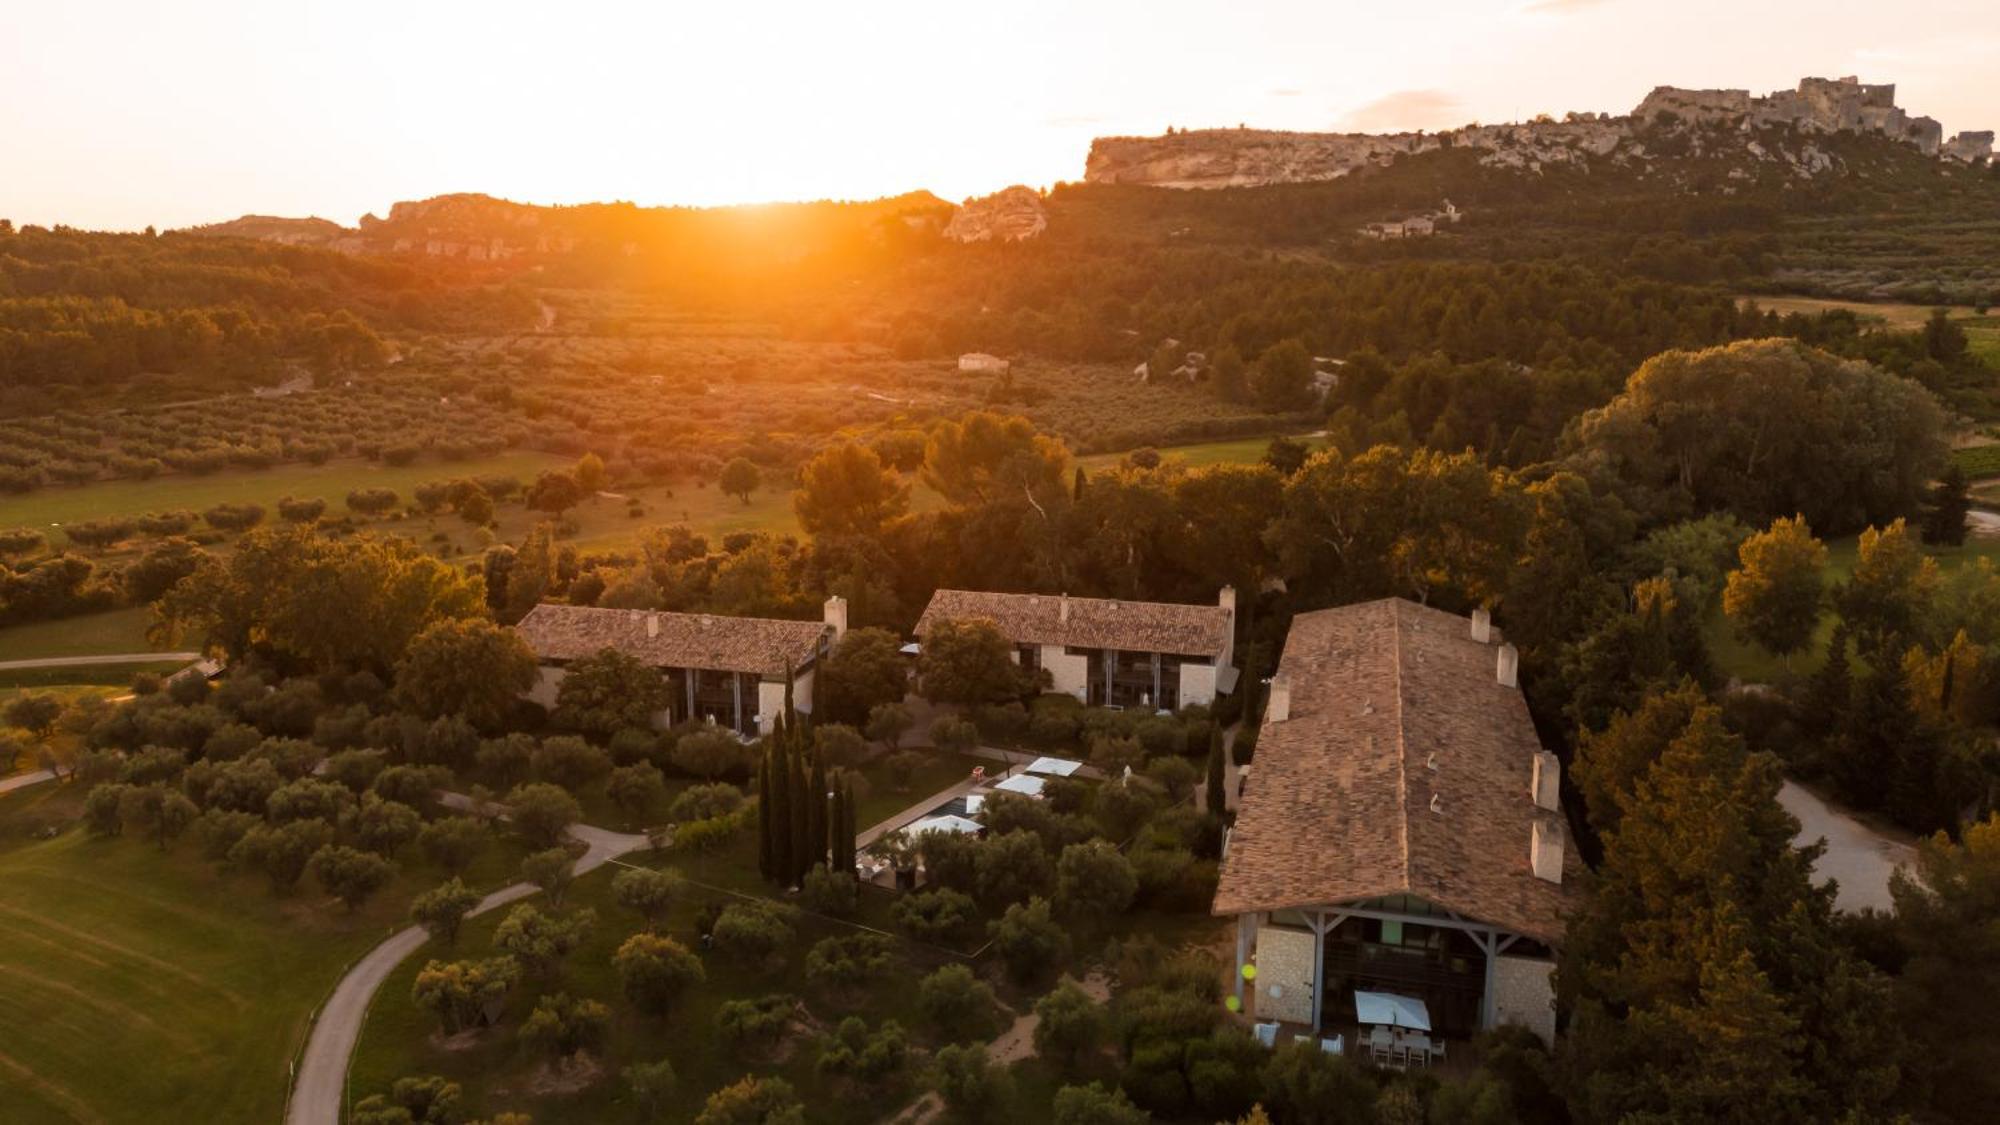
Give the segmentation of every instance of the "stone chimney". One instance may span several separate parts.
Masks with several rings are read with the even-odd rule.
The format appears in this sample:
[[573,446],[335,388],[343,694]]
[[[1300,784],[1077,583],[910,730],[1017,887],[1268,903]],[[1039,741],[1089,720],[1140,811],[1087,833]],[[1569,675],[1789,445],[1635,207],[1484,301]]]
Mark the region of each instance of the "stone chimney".
[[1059,622],[1063,624],[1067,624],[1069,617],[1069,600],[1065,591],[1060,597],[1059,608]]
[[1475,609],[1471,616],[1470,632],[1472,639],[1481,644],[1487,644],[1491,642],[1491,620],[1490,611],[1483,606]]
[[1534,754],[1531,779],[1531,794],[1535,803],[1539,808],[1553,812],[1559,810],[1560,763],[1555,753],[1544,750]]
[[1531,868],[1535,877],[1557,884],[1562,882],[1564,862],[1564,846],[1561,832],[1552,822],[1538,818],[1531,827]]
[[1235,588],[1229,585],[1225,585],[1219,590],[1218,605],[1230,613],[1233,620],[1237,607],[1237,596]]
[[1511,643],[1505,643],[1497,649],[1496,675],[1497,681],[1502,687],[1513,688],[1518,687],[1518,649]]
[[660,630],[660,619],[658,613],[647,613],[646,618],[646,630],[648,638],[657,638]]
[[848,628],[848,604],[845,598],[838,595],[828,597],[824,604],[823,615],[824,622],[834,628],[836,641],[843,637]]
[[1288,675],[1280,674],[1271,678],[1265,712],[1265,720],[1273,722],[1281,722],[1289,719],[1291,700],[1291,684]]

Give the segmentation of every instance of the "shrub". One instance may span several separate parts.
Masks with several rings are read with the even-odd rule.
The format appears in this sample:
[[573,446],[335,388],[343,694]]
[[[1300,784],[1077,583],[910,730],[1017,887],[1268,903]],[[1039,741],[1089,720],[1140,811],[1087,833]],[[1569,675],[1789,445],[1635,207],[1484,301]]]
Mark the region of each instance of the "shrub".
[[1104,1007],[1072,979],[1065,977],[1056,987],[1037,1001],[1034,1008],[1037,1019],[1034,1036],[1037,1053],[1064,1070],[1072,1070],[1086,1057],[1097,1051],[1103,1041],[1107,1025]]
[[483,898],[456,876],[444,883],[417,896],[412,902],[410,910],[411,920],[422,926],[434,939],[446,945],[454,944],[462,921]]
[[769,962],[792,938],[791,924],[774,904],[737,902],[725,907],[719,915],[711,932],[711,940],[718,951],[743,963],[757,965]]
[[880,934],[863,932],[825,938],[815,944],[808,952],[805,962],[806,977],[814,983],[834,991],[853,991],[881,976],[888,968],[896,951],[893,940]]
[[732,1049],[764,1054],[772,1051],[788,1030],[798,1005],[797,998],[787,994],[770,994],[759,998],[726,1001],[717,1009],[716,1031]]
[[394,873],[394,866],[378,855],[345,846],[330,845],[319,848],[311,857],[310,868],[316,881],[328,892],[339,898],[350,912],[386,884]]
[[653,927],[665,913],[678,889],[678,877],[668,872],[644,868],[629,868],[620,872],[614,879],[612,886],[613,896],[618,904],[639,914],[649,928]]
[[527,971],[543,977],[552,975],[566,957],[588,936],[595,923],[595,913],[585,908],[567,916],[556,916],[545,913],[533,904],[516,905],[495,930],[492,943],[496,949],[516,959]]
[[892,909],[892,915],[897,925],[912,937],[932,943],[950,944],[968,935],[979,918],[977,908],[971,897],[958,891],[940,888],[899,898]]
[[522,1042],[531,1048],[554,1058],[566,1058],[600,1045],[609,1023],[611,1013],[605,1005],[595,1000],[575,999],[564,992],[542,997],[535,1009],[521,1025],[518,1034]]
[[490,830],[478,819],[465,816],[452,816],[438,819],[423,826],[418,833],[418,849],[431,861],[449,873],[458,874],[468,869],[491,839]]
[[721,776],[742,774],[749,769],[752,751],[732,735],[720,730],[700,730],[681,736],[669,754],[669,760],[679,769],[691,775],[711,781]]
[[1004,1119],[1013,1094],[1013,1082],[1009,1071],[992,1065],[984,1045],[946,1045],[935,1056],[935,1084],[947,1107],[961,1120],[976,1122]]
[[918,1008],[928,1023],[937,1030],[941,1038],[951,1043],[988,1039],[999,1030],[999,1005],[991,987],[976,977],[967,965],[949,964],[938,969],[920,981],[918,992]]
[[1071,845],[1063,850],[1056,866],[1055,907],[1067,918],[1087,923],[1101,922],[1124,911],[1131,905],[1137,889],[1137,881],[1131,863],[1111,845],[1100,840]]
[[700,959],[675,940],[649,933],[637,933],[627,939],[614,954],[613,962],[626,995],[642,1012],[663,1017],[687,989],[706,980]]
[[710,1094],[693,1125],[803,1125],[805,1118],[803,1106],[791,1084],[780,1077],[747,1076]]
[[712,783],[692,786],[677,796],[669,807],[668,819],[677,822],[703,820],[736,812],[744,806],[745,799],[741,789],[726,783]]
[[858,885],[853,875],[832,872],[823,864],[815,864],[806,875],[801,886],[801,902],[805,908],[816,913],[842,918],[851,916],[857,907]]
[[516,788],[508,797],[513,827],[519,835],[531,845],[540,848],[552,847],[561,842],[570,826],[580,820],[581,810],[574,797],[562,789],[549,784],[530,784]]
[[821,1074],[845,1078],[865,1086],[877,1086],[887,1081],[903,1067],[907,1057],[907,1038],[898,1022],[886,1019],[872,1034],[860,1018],[851,1016],[841,1021],[835,1031],[822,1045],[816,1068]]
[[531,767],[537,779],[574,791],[611,770],[610,758],[603,750],[576,736],[556,736],[545,740],[531,755]]
[[1026,902],[1010,906],[1002,917],[990,925],[994,950],[1006,965],[1010,975],[1019,982],[1031,981],[1061,967],[1071,953],[1069,935],[1053,920],[1049,901],[1036,896]]

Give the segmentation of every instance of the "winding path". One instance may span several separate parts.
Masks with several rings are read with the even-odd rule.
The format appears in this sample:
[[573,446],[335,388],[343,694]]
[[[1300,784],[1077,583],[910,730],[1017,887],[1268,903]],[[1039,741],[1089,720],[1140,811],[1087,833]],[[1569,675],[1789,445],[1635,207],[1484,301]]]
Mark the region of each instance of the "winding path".
[[[424,944],[429,935],[420,927],[412,926],[391,936],[356,963],[338,983],[316,1019],[295,1076],[286,1121],[288,1125],[339,1125],[342,1114],[347,1070],[374,994],[398,965]],[[569,830],[571,836],[587,847],[573,868],[579,875],[648,845],[646,836],[622,834],[578,824]],[[518,883],[488,894],[469,915],[479,915],[535,894],[539,888],[529,883]],[[461,807],[470,801],[456,794],[445,794],[446,803]]]
[[149,663],[182,662],[191,663],[201,659],[202,654],[197,652],[141,652],[53,657],[0,661],[0,671],[7,671],[48,668]]
[[1786,779],[1780,790],[1777,801],[1802,824],[1794,843],[1804,846],[1823,839],[1827,848],[1813,866],[1818,881],[1837,880],[1836,904],[1841,910],[1857,911],[1866,906],[1884,910],[1894,909],[1888,885],[1893,871],[1914,861],[1915,849],[1910,843],[1875,830],[1797,783]]

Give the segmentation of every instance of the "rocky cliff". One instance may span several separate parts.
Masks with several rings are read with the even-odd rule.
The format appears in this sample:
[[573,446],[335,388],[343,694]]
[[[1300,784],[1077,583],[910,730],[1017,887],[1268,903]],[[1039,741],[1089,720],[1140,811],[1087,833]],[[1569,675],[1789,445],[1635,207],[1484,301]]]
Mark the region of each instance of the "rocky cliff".
[[1017,241],[1035,237],[1046,229],[1047,219],[1040,194],[1028,187],[1016,185],[982,198],[969,199],[956,211],[943,231],[945,236],[959,242],[994,241]]
[[1669,157],[1659,149],[1671,148],[1676,159],[1689,148],[1713,152],[1718,144],[1732,144],[1747,161],[1789,175],[1812,177],[1838,168],[1814,137],[1838,133],[1874,134],[1911,145],[1925,154],[1979,162],[1991,157],[1991,134],[1963,133],[1946,143],[1939,123],[1895,106],[1895,86],[1863,84],[1854,79],[1806,79],[1795,89],[1755,98],[1746,90],[1694,90],[1659,86],[1628,115],[1577,114],[1508,125],[1476,125],[1435,133],[1310,133],[1231,129],[1179,131],[1156,137],[1107,137],[1094,140],[1086,163],[1085,181],[1187,188],[1210,188],[1330,180],[1414,154],[1449,148],[1476,151],[1482,164],[1534,172],[1553,165],[1585,165],[1602,159],[1643,172]]

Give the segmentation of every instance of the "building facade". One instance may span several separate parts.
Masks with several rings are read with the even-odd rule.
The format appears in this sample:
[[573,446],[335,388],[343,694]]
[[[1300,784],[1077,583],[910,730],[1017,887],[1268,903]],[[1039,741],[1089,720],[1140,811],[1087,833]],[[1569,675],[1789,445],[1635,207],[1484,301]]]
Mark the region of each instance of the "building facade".
[[822,622],[540,604],[514,628],[538,655],[539,677],[528,698],[553,708],[570,662],[610,649],[632,655],[660,672],[668,687],[669,706],[653,719],[661,728],[691,721],[708,721],[747,737],[769,732],[783,712],[788,682],[795,710],[810,715],[817,668],[847,629],[846,600],[835,596],[825,603]]
[[936,590],[916,628],[920,639],[944,620],[990,620],[1015,646],[1014,659],[1026,667],[1048,672],[1052,691],[1070,695],[1091,706],[1164,710],[1207,704],[1235,688],[1236,672],[1233,662],[1235,591],[1225,586],[1213,606],[1139,602],[1051,595]]
[[1296,616],[1270,690],[1256,755],[1225,850],[1213,911],[1237,918],[1237,966],[1256,965],[1252,981],[1236,976],[1239,999],[1257,1018],[1327,1028],[1355,1023],[1354,991],[1385,991],[1424,999],[1436,1034],[1462,1038],[1502,1023],[1522,1023],[1546,1039],[1554,1037],[1553,965],[1575,887],[1562,882],[1568,831],[1560,804],[1558,759],[1541,748],[1516,681],[1518,658],[1481,610],[1470,618],[1391,599]]

